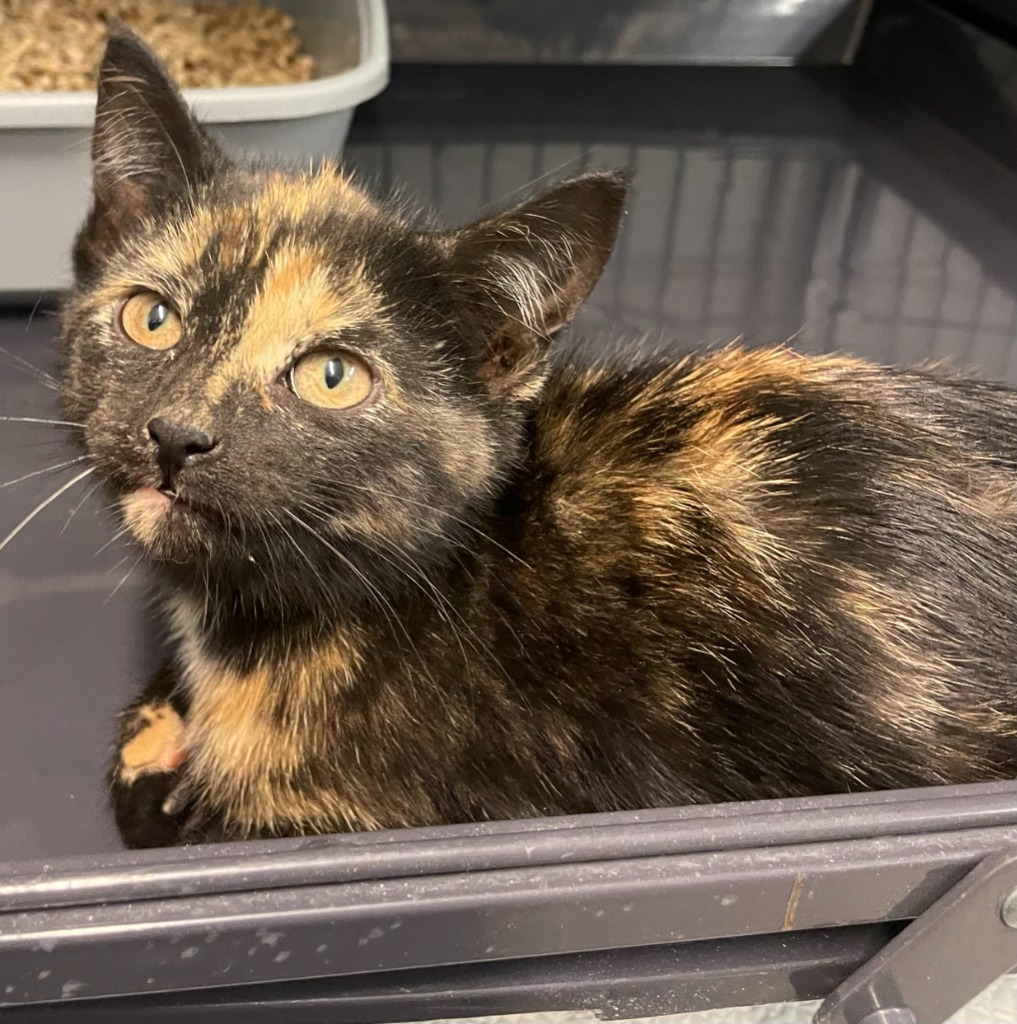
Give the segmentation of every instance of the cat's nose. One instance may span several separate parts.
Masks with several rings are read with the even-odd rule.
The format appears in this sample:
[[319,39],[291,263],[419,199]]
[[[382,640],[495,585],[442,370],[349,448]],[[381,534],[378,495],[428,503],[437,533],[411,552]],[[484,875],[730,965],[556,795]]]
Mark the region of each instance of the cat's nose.
[[197,428],[175,423],[163,417],[155,417],[147,425],[148,433],[156,445],[156,460],[163,475],[162,488],[173,491],[176,477],[183,468],[199,456],[207,454],[216,447],[217,441],[204,432]]

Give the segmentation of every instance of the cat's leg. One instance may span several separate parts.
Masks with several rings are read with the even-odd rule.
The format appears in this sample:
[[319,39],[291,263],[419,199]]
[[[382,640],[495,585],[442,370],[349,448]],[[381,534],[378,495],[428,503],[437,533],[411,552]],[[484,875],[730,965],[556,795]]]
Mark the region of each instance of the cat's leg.
[[185,784],[182,769],[185,756],[185,706],[177,691],[178,674],[171,665],[165,664],[155,674],[140,696],[122,712],[118,722],[114,756],[110,771],[112,800],[117,828],[129,847],[151,847],[179,845],[182,841],[190,810],[183,788]]

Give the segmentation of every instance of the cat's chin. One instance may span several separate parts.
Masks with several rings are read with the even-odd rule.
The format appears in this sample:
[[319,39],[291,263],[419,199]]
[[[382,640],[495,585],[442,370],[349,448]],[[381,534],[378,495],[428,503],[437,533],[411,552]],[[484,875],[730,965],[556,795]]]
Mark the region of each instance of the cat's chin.
[[119,501],[124,524],[149,555],[160,560],[180,562],[191,560],[202,548],[200,525],[193,510],[178,499],[147,485],[123,495]]

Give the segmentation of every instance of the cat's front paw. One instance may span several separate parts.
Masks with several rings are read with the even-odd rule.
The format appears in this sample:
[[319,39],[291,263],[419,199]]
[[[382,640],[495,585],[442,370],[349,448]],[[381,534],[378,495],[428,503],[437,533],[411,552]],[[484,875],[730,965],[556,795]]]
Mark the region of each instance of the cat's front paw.
[[187,821],[188,809],[182,767],[185,757],[185,724],[173,707],[165,701],[149,701],[129,709],[122,717],[111,776],[113,805],[117,827],[129,847],[152,847],[176,845],[180,842],[181,831]]
[[179,769],[184,760],[185,748],[185,727],[182,719],[167,701],[148,701],[128,711],[122,720],[118,742],[118,780],[122,785],[132,786],[144,775],[173,773]]

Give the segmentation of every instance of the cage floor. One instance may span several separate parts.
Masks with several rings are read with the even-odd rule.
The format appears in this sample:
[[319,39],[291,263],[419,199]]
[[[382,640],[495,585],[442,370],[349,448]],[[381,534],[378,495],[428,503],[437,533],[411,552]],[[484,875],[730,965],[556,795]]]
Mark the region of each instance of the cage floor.
[[[347,161],[383,190],[395,186],[451,223],[466,219],[538,178],[559,176],[586,167],[628,166],[634,170],[634,192],[617,253],[569,339],[588,338],[592,350],[682,349],[741,337],[749,344],[787,340],[809,352],[842,349],[889,363],[949,358],[990,377],[1017,382],[1017,219],[1012,182],[1002,169],[924,116],[853,84],[847,73],[821,75],[785,70],[551,68],[398,69],[392,89],[357,115]],[[102,782],[115,713],[148,671],[155,645],[138,558],[103,514],[103,500],[86,479],[62,493],[0,553],[0,863],[116,849]],[[50,311],[8,307],[0,315],[0,416],[56,418],[57,322]],[[0,421],[0,539],[82,468],[65,442],[67,427]]]

